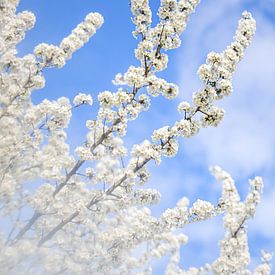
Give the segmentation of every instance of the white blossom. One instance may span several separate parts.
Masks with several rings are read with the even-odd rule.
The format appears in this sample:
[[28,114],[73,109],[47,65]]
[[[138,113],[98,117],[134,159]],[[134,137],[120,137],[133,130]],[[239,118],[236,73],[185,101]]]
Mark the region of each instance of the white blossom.
[[190,109],[190,104],[187,102],[184,101],[182,102],[178,105],[178,110],[181,114],[183,111],[189,111]]
[[[74,98],[72,107],[68,98],[62,97],[55,100],[44,99],[39,103],[32,102],[32,92],[45,86],[44,68],[62,68],[68,59],[90,39],[103,24],[103,17],[98,13],[91,13],[58,45],[42,43],[36,46],[33,53],[20,57],[17,53],[17,46],[24,38],[26,32],[34,26],[35,16],[27,11],[16,13],[19,0],[0,0],[0,63],[1,79],[0,112],[0,212],[1,219],[0,238],[0,274],[7,274],[152,274],[153,270],[151,266],[154,261],[168,255],[170,259],[165,274],[202,274],[208,272],[216,274],[249,274],[250,258],[247,237],[247,220],[253,217],[262,195],[263,181],[259,176],[249,181],[250,189],[244,200],[240,197],[234,181],[229,174],[216,165],[210,171],[222,184],[221,196],[217,204],[199,199],[189,206],[188,198],[181,198],[176,205],[155,216],[150,209],[150,205],[159,203],[161,196],[158,190],[146,187],[150,178],[150,169],[153,164],[161,165],[162,157],[174,157],[179,149],[179,139],[193,136],[203,127],[218,126],[226,112],[214,104],[232,92],[232,76],[255,32],[256,26],[251,14],[244,11],[232,43],[221,53],[210,52],[205,63],[197,70],[204,87],[193,93],[192,102],[182,101],[177,108],[182,116],[179,120],[153,131],[151,141],[147,139],[129,148],[124,140],[129,124],[154,105],[150,98],[161,95],[170,100],[179,95],[179,86],[159,77],[157,73],[167,68],[169,51],[179,47],[181,43],[180,35],[184,31],[190,15],[196,8],[199,0],[161,0],[156,20],[152,27],[152,13],[148,0],[131,0],[132,21],[135,25],[134,35],[139,41],[134,55],[140,63],[129,66],[126,72],[117,74],[113,82],[117,86],[115,91],[101,91],[97,97],[99,105],[97,115],[86,121],[87,132],[82,143],[71,149],[68,143],[66,130],[76,107],[84,104],[93,105],[91,94],[78,93]],[[222,213],[224,217],[225,238],[220,241],[220,256],[212,263],[199,267],[181,268],[180,250],[188,241],[188,237],[180,230],[188,224],[209,219]],[[254,274],[270,274],[272,253],[263,252],[260,265],[256,267]]]
[[93,101],[93,100],[91,96],[92,95],[88,95],[83,93],[79,93],[74,99],[73,102],[75,106],[80,106],[78,105],[85,104],[92,105]]
[[194,215],[199,219],[205,219],[212,215],[212,214],[214,210],[214,206],[210,203],[206,201],[202,201],[200,199],[195,202],[190,210],[192,212],[190,213]]

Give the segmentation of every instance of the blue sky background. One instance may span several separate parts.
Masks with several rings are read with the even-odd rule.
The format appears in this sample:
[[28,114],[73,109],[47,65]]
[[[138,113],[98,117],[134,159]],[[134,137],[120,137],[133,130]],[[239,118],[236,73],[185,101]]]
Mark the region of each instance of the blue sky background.
[[[125,143],[130,146],[149,137],[155,128],[170,124],[180,117],[175,108],[181,100],[189,100],[193,92],[200,88],[201,84],[196,74],[199,65],[203,63],[209,51],[222,51],[231,41],[239,19],[243,10],[251,11],[257,21],[257,32],[252,44],[247,51],[234,76],[234,93],[220,104],[227,112],[221,127],[204,129],[195,137],[182,141],[178,156],[173,159],[165,159],[159,168],[151,165],[152,176],[148,186],[158,188],[163,195],[160,205],[152,207],[156,216],[168,207],[173,207],[179,198],[186,196],[190,198],[191,202],[199,198],[216,202],[220,193],[220,186],[209,174],[208,169],[209,165],[219,165],[232,174],[242,195],[248,191],[248,179],[258,175],[264,177],[265,187],[262,203],[255,217],[249,225],[250,248],[253,262],[257,264],[260,254],[260,249],[275,251],[275,168],[274,147],[275,127],[275,0],[203,0],[193,15],[182,37],[182,45],[179,49],[169,52],[169,62],[168,69],[160,75],[168,81],[180,85],[180,94],[178,99],[171,101],[160,98],[153,98],[151,110],[142,114],[139,119],[130,123]],[[106,22],[89,43],[77,52],[62,70],[51,69],[46,71],[46,87],[33,95],[34,102],[39,102],[45,98],[56,99],[62,96],[66,96],[72,99],[79,92],[90,92],[95,99],[99,91],[107,90],[116,91],[111,81],[118,72],[125,72],[129,66],[138,64],[133,52],[138,42],[130,35],[134,28],[131,19],[129,0],[58,0],[22,0],[18,10],[30,10],[37,16],[37,23],[35,28],[31,30],[19,48],[19,55],[31,52],[36,45],[42,42],[57,44],[91,11],[101,12]],[[213,261],[218,254],[217,241],[223,237],[222,221],[220,217],[210,221],[188,226],[185,231],[189,236],[189,244],[182,249],[182,264],[185,268],[193,265],[197,266]],[[95,106],[75,110],[68,132],[68,141],[73,149],[85,139],[85,120],[95,118],[97,109]],[[151,7],[155,13],[159,4],[159,0],[151,0]],[[155,265],[156,274],[161,273],[164,262]]]

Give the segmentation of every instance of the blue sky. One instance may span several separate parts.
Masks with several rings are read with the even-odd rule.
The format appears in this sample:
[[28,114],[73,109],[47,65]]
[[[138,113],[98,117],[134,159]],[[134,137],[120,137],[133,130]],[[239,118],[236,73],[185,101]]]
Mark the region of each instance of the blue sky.
[[[219,196],[220,186],[209,174],[208,169],[209,165],[219,165],[232,174],[242,195],[248,190],[248,179],[256,175],[263,176],[265,183],[263,201],[249,227],[250,247],[252,258],[256,263],[261,248],[275,251],[275,184],[273,180],[275,172],[274,144],[275,136],[275,81],[275,0],[204,0],[198,7],[196,13],[192,15],[187,28],[182,37],[182,45],[179,49],[169,52],[169,62],[168,69],[160,75],[170,82],[174,82],[180,86],[180,97],[172,102],[161,98],[153,99],[151,111],[143,114],[137,121],[131,123],[127,135],[126,142],[129,146],[150,137],[154,128],[170,124],[180,117],[175,110],[180,100],[189,100],[193,92],[199,89],[201,84],[196,74],[197,69],[204,60],[209,51],[222,51],[231,41],[239,19],[243,10],[251,11],[257,21],[257,32],[252,44],[247,51],[234,76],[234,93],[220,104],[227,112],[221,127],[205,129],[194,138],[182,141],[180,151],[175,159],[167,159],[158,167],[151,166],[152,176],[148,186],[158,188],[163,194],[160,205],[153,207],[154,213],[158,214],[167,207],[173,207],[180,197],[187,196],[193,201],[200,198],[216,202]],[[131,14],[128,0],[67,0],[22,0],[18,10],[30,10],[37,16],[37,24],[27,35],[26,39],[19,47],[19,55],[32,51],[36,44],[43,42],[57,44],[91,11],[98,11],[105,17],[105,23],[88,44],[77,52],[62,70],[53,69],[46,71],[46,88],[33,94],[34,103],[46,98],[55,99],[62,96],[73,98],[79,91],[91,93],[95,99],[98,92],[105,90],[115,91],[111,81],[118,72],[125,72],[129,65],[138,64],[133,53],[138,42],[130,35],[134,27],[131,21]],[[190,235],[190,243],[182,249],[182,263],[184,267],[211,262],[218,254],[217,242],[223,235],[220,217],[211,221],[189,226],[185,231]],[[73,148],[84,140],[86,131],[84,120],[94,118],[96,114],[96,107],[85,107],[75,111],[68,131],[69,142]],[[156,12],[159,1],[151,0],[152,10]],[[161,271],[161,265],[156,265],[156,270]]]

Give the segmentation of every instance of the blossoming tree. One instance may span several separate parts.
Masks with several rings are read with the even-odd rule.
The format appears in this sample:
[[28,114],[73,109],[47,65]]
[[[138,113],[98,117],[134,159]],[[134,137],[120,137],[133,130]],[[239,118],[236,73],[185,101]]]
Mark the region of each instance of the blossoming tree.
[[[152,26],[152,15],[148,0],[131,0],[132,19],[135,26],[133,34],[139,41],[135,54],[141,65],[131,67],[124,73],[117,74],[113,82],[117,87],[116,92],[104,91],[97,95],[99,106],[98,115],[86,122],[88,133],[84,143],[78,146],[72,156],[66,141],[66,132],[73,110],[85,104],[93,105],[92,95],[79,93],[71,104],[68,98],[62,97],[55,101],[45,100],[38,104],[31,102],[31,93],[45,86],[43,71],[47,68],[64,66],[67,60],[93,36],[103,23],[103,17],[97,13],[90,13],[58,46],[42,43],[35,48],[33,54],[17,57],[16,46],[24,37],[26,31],[33,27],[36,18],[29,12],[15,12],[19,0],[0,0],[0,67],[1,71],[0,118],[0,213],[1,220],[0,237],[0,274],[149,274],[153,271],[150,266],[154,259],[169,255],[170,259],[165,272],[169,274],[200,274],[210,272],[216,274],[269,274],[271,254],[263,252],[262,263],[253,271],[248,270],[250,259],[247,238],[247,220],[253,216],[261,195],[263,183],[259,176],[249,181],[250,189],[244,201],[241,200],[233,180],[228,173],[217,167],[212,167],[211,171],[215,178],[222,183],[222,193],[217,205],[199,199],[190,206],[187,198],[182,198],[173,209],[168,209],[158,217],[152,216],[149,206],[158,202],[161,198],[158,191],[144,187],[149,177],[147,164],[151,162],[161,166],[162,157],[174,157],[178,150],[178,138],[192,138],[201,128],[219,125],[225,112],[214,104],[230,94],[232,89],[232,76],[255,32],[256,24],[250,12],[243,12],[232,43],[221,53],[209,52],[206,62],[197,70],[203,87],[193,94],[193,102],[181,102],[178,107],[183,119],[154,131],[151,138],[130,148],[125,147],[123,141],[128,124],[135,120],[141,113],[150,109],[150,97],[163,96],[168,99],[174,99],[179,91],[178,86],[159,77],[157,73],[166,69],[168,62],[168,52],[181,46],[180,35],[184,30],[190,14],[195,10],[199,0],[160,0],[157,25]],[[217,215],[224,215],[225,238],[220,242],[220,255],[216,260],[201,267],[184,270],[180,267],[180,247],[188,242],[187,236],[177,230],[188,224],[212,218]]]

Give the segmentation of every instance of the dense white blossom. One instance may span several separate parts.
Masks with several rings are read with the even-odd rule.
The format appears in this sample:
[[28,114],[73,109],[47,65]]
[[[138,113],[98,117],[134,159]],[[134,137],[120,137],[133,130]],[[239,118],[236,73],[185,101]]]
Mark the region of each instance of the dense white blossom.
[[[130,150],[125,146],[123,138],[127,133],[128,124],[138,118],[141,113],[151,108],[151,97],[162,95],[171,101],[179,94],[179,86],[158,76],[168,65],[168,51],[179,47],[181,43],[180,35],[184,31],[190,15],[196,8],[199,0],[161,0],[156,24],[152,27],[152,13],[148,0],[131,0],[132,21],[135,25],[134,36],[140,40],[134,53],[140,65],[131,66],[123,73],[118,73],[113,81],[118,88],[114,91],[102,91],[97,96],[99,107],[97,116],[86,121],[87,133],[84,141],[73,150],[67,143],[66,131],[75,108],[85,104],[92,105],[93,101],[91,94],[78,93],[73,100],[73,107],[68,98],[62,97],[56,100],[46,100],[34,105],[31,99],[32,92],[45,86],[43,73],[45,68],[65,66],[67,60],[93,36],[103,23],[103,17],[98,13],[90,13],[58,46],[42,43],[36,46],[33,53],[21,57],[17,55],[16,46],[24,38],[26,31],[34,27],[35,17],[31,12],[16,13],[19,0],[0,0],[0,67],[1,75],[0,120],[0,270],[0,274],[152,274],[152,262],[167,255],[170,259],[165,274],[200,274],[208,272],[219,274],[249,274],[248,268],[250,261],[247,238],[247,220],[254,216],[263,188],[263,180],[259,177],[250,180],[250,191],[242,202],[233,179],[229,174],[217,166],[210,169],[215,177],[222,182],[222,193],[217,205],[198,199],[191,205],[185,196],[175,206],[165,210],[157,217],[152,214],[149,206],[160,202],[161,196],[158,190],[146,187],[150,174],[148,163],[161,164],[162,157],[175,157],[179,148],[179,139],[193,136],[203,127],[218,126],[226,112],[214,104],[232,92],[232,76],[255,32],[255,21],[250,13],[244,12],[238,26],[233,42],[221,53],[210,52],[205,63],[197,70],[204,87],[193,93],[192,102],[183,101],[177,106],[182,118],[169,125],[164,126],[152,132],[151,140],[146,139],[139,144],[134,144]],[[220,256],[212,263],[199,267],[181,268],[180,250],[188,241],[188,237],[180,231],[185,225],[208,219],[224,213],[225,238],[220,242]],[[272,253],[262,252],[262,262],[255,270],[255,274],[270,274]]]
[[212,214],[214,210],[214,206],[210,203],[206,201],[203,201],[199,199],[193,205],[190,211],[191,211],[191,214],[195,215],[199,219],[205,219],[212,215]]
[[88,95],[83,93],[79,93],[74,99],[73,102],[75,106],[80,106],[78,105],[85,104],[92,105],[93,101],[91,95]]
[[189,111],[190,109],[190,104],[187,102],[184,101],[182,102],[178,105],[178,111],[181,113],[185,111]]
[[76,27],[69,36],[63,39],[60,46],[50,45],[43,43],[39,44],[34,50],[34,54],[41,59],[41,64],[44,68],[44,66],[52,66],[63,67],[65,64],[67,59],[71,58],[72,54],[77,50],[83,46],[95,33],[98,28],[100,28],[103,23],[103,17],[98,13],[91,13],[86,16],[85,20]]

